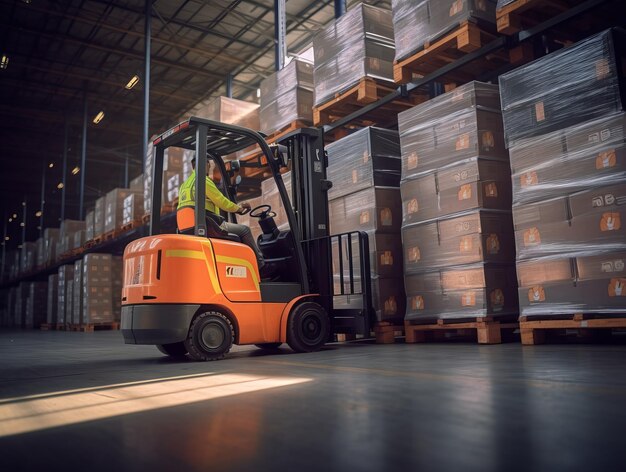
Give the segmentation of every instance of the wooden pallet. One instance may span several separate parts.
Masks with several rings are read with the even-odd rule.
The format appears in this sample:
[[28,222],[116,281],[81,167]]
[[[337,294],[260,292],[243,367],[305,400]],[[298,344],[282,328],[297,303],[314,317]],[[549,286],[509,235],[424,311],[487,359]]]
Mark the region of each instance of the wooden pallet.
[[[315,126],[330,124],[360,109],[365,105],[372,103],[396,90],[396,86],[389,83],[378,81],[372,78],[364,77],[354,86],[340,93],[336,94],[334,98],[320,105],[313,107],[313,122]],[[426,95],[413,95],[406,98],[399,98],[367,114],[351,125],[358,127],[378,125],[383,127],[397,124],[397,114],[428,99]]]
[[120,231],[123,232],[127,232],[139,227],[143,225],[143,223],[141,219],[136,219],[124,225],[122,225]]
[[148,224],[150,221],[150,213],[147,213],[143,215],[142,219],[142,223],[144,224]]
[[120,322],[109,322],[107,323],[81,324],[71,324],[69,330],[73,331],[86,332],[93,332],[96,330],[120,330]]
[[161,215],[165,215],[176,211],[177,209],[178,204],[178,200],[177,198],[174,202],[166,204],[163,204],[161,208]]
[[95,239],[90,239],[92,240],[87,240],[83,245],[83,250],[87,250],[93,247],[97,244]]
[[271,144],[275,142],[285,135],[295,130],[312,126],[310,122],[302,120],[296,120],[282,127],[278,130],[272,133],[267,136],[266,141]]
[[[488,25],[483,25],[470,21],[464,21],[451,31],[438,38],[424,44],[422,48],[407,58],[394,62],[394,81],[398,84],[404,84],[410,82],[416,78],[422,77],[434,72],[469,53],[479,49],[486,44],[494,39],[497,35]],[[509,56],[504,50],[478,59],[467,65],[460,71],[454,71],[440,79],[449,88],[469,82],[481,76],[488,71],[498,69],[509,63]]]
[[404,326],[388,322],[378,322],[374,327],[373,331],[374,331],[375,340],[377,344],[391,344],[395,343],[395,338],[398,336],[404,336]]
[[496,15],[497,31],[503,34],[511,35],[519,31],[536,25],[565,11],[574,5],[581,2],[574,0],[517,0],[496,11]]
[[487,317],[477,317],[467,321],[451,319],[439,319],[436,323],[428,324],[415,324],[411,321],[405,321],[405,343],[417,343],[426,342],[430,336],[436,338],[438,334],[442,334],[446,331],[456,331],[460,334],[475,335],[479,344],[498,344],[502,342],[502,332],[505,330],[516,330],[519,326],[518,322],[486,316]]
[[550,316],[540,317],[534,317],[524,316],[520,317],[520,327],[522,342],[523,345],[534,345],[546,342],[547,335],[557,330],[562,333],[566,330],[577,330],[578,337],[587,338],[591,337],[595,334],[604,334],[609,333],[608,329],[626,329],[626,317],[602,317],[602,315],[584,314],[579,313],[570,316],[566,319],[556,319]]

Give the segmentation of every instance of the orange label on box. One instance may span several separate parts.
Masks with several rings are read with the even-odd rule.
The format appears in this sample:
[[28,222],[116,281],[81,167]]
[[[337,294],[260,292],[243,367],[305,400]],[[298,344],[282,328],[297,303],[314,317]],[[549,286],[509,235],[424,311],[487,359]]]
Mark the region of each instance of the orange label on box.
[[490,131],[483,131],[481,135],[481,145],[483,150],[485,151],[489,151],[495,147],[495,139],[493,133]]
[[455,147],[457,151],[465,149],[468,149],[470,144],[470,137],[468,133],[464,133],[457,138],[455,145]]
[[352,181],[354,184],[358,183],[358,173],[356,169],[353,169],[352,172]]
[[363,162],[366,163],[369,161],[369,154],[367,150],[365,152],[364,150],[363,157]]
[[418,262],[421,258],[421,256],[420,249],[416,246],[409,248],[407,254],[409,262],[413,263]]
[[484,192],[486,197],[489,197],[494,198],[498,197],[498,191],[497,186],[495,182],[488,182],[490,183],[485,183],[484,188]]
[[596,70],[596,77],[599,81],[608,77],[610,72],[610,68],[608,59],[604,58],[597,60],[595,64]]
[[384,266],[386,265],[389,266],[393,265],[393,259],[392,252],[390,251],[384,251],[380,256],[380,264]]
[[463,89],[459,88],[456,88],[452,90],[451,101],[453,103],[463,100],[464,96],[464,94]]
[[390,208],[384,207],[386,208],[381,209],[380,214],[381,225],[384,226],[391,226],[393,223],[393,217],[392,212]]
[[545,291],[543,287],[539,285],[531,287],[528,291],[528,298],[530,302],[541,302],[545,301],[546,297],[545,295]]
[[416,152],[411,152],[413,153],[410,153],[407,159],[407,167],[410,171],[411,170],[416,168],[418,164],[418,156]]
[[608,295],[611,297],[617,297],[626,296],[626,278],[615,278],[610,281],[608,289]]
[[364,211],[362,212],[361,213],[359,219],[360,224],[362,225],[366,224],[370,222],[370,216],[369,211]]
[[466,184],[461,186],[458,192],[458,200],[461,201],[471,199],[472,195],[472,189],[471,184]]
[[449,12],[449,16],[451,17],[461,12],[462,12],[464,0],[456,0],[451,6]]
[[600,228],[602,232],[611,231],[616,231],[621,229],[621,218],[620,213],[614,212],[603,213],[600,224]]
[[396,314],[397,310],[397,303],[395,297],[396,296],[390,296],[384,303],[384,313],[388,315],[391,315]]
[[500,249],[500,244],[499,239],[497,234],[490,234],[487,239],[486,242],[487,250],[488,254],[495,255],[499,253]]
[[596,169],[599,170],[616,166],[616,157],[615,150],[609,150],[611,151],[600,152],[596,159]]
[[465,307],[470,306],[475,306],[476,304],[476,297],[474,292],[467,292],[463,294],[462,293],[461,301],[461,305]]
[[411,309],[414,310],[422,310],[425,308],[424,303],[423,297],[418,295],[419,296],[415,296],[411,297]]
[[520,183],[522,188],[537,185],[538,183],[538,177],[536,172],[535,171],[531,171],[525,173],[520,176]]
[[408,214],[412,214],[418,212],[419,208],[419,207],[417,199],[411,199],[407,204],[407,212]]
[[541,244],[541,237],[538,228],[532,227],[524,232],[524,246],[536,246]]
[[504,305],[505,300],[504,295],[501,289],[494,289],[490,294],[490,298],[492,306],[495,309],[493,310],[497,310],[501,309]]
[[473,241],[471,236],[465,236],[461,238],[460,242],[460,246],[459,248],[460,252],[467,252],[472,251],[473,245]]
[[535,110],[536,120],[537,122],[544,121],[545,119],[545,113],[544,106],[543,102],[539,102],[535,104]]

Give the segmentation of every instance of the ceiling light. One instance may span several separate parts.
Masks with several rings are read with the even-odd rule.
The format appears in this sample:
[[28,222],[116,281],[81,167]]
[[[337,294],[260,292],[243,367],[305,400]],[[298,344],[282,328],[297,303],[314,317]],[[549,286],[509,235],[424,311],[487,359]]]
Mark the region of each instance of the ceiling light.
[[20,224],[20,227],[24,227],[25,225],[24,221],[23,223],[22,221]]
[[49,168],[53,168],[54,167],[54,163],[49,163]]
[[7,69],[9,62],[9,58],[8,56],[3,54],[0,60],[0,69]]
[[93,123],[96,124],[98,124],[103,119],[105,115],[103,111],[100,111],[93,119]]
[[10,224],[13,220],[13,218],[9,218],[8,222],[9,221]]
[[80,168],[77,166],[73,168],[71,172],[73,176],[74,175],[75,175],[79,173],[80,172]]
[[129,90],[133,88],[139,81],[140,80],[138,76],[136,75],[134,75],[129,81],[126,85],[125,88]]
[[260,98],[261,96],[261,89],[259,88],[257,88],[256,94],[257,98]]
[[63,182],[59,182],[61,183],[58,183],[57,188],[59,189],[63,189],[64,187],[64,186]]
[[42,211],[37,211],[35,214],[36,217],[41,217],[42,215]]
[[13,219],[16,219],[17,218],[17,214],[15,212],[12,216]]
[[11,239],[10,238],[9,236],[5,236],[5,240],[7,241]]
[[24,207],[26,206],[26,202],[24,200],[22,203],[23,208]]

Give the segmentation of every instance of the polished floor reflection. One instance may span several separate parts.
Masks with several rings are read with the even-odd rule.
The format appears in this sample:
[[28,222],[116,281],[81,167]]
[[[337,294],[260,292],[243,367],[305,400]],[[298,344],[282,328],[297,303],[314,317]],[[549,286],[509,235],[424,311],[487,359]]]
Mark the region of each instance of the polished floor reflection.
[[336,344],[314,354],[294,354],[286,347],[272,356],[253,348],[236,348],[229,358],[212,364],[165,359],[151,346],[124,346],[118,332],[75,333],[57,332],[0,332],[0,470],[85,470],[278,471],[531,470],[622,470],[626,459],[626,441],[624,437],[626,386],[626,345],[548,345],[522,348],[518,343],[484,347],[475,344],[375,345],[364,343]]

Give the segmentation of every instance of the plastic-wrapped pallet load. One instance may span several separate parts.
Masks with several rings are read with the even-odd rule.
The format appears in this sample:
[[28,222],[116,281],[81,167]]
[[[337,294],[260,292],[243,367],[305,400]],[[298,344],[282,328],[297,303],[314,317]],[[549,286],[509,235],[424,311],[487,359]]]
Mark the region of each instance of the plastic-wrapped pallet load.
[[46,309],[47,287],[47,282],[28,282],[28,297],[26,302],[25,321],[25,328],[29,329],[38,328],[46,321]]
[[281,70],[276,72],[261,82],[260,87],[261,92],[260,107],[260,121],[261,131],[267,134],[275,132],[297,120],[310,124],[312,120],[313,92],[314,88],[313,77],[313,64],[299,59],[294,59]]
[[219,96],[206,102],[202,102],[189,112],[189,116],[193,115],[212,120],[244,127],[256,130],[260,129],[259,122],[259,105],[255,103],[240,100],[223,96]]
[[129,184],[129,189],[134,192],[139,192],[140,194],[143,190],[143,184],[144,176],[145,175],[141,174],[140,175],[131,180]]
[[[268,204],[276,214],[274,219],[279,229],[283,230],[288,228],[287,214],[279,194],[274,178],[272,177],[261,182],[261,189],[262,195],[260,204]],[[291,172],[289,170],[281,175],[286,189],[288,198],[291,201],[293,197],[292,194],[293,192],[292,187]],[[249,218],[253,226],[255,225],[253,218]]]
[[143,194],[136,192],[132,192],[124,198],[123,204],[122,221],[122,225],[126,225],[131,223],[140,221],[144,213],[143,209],[144,205],[143,198]]
[[86,232],[86,230],[83,230],[85,229],[77,231],[72,237],[71,249],[77,249],[81,248],[84,244],[86,240],[85,236]]
[[315,36],[313,42],[315,63],[314,74],[315,93],[314,104],[319,106],[334,97],[335,93],[342,92],[355,85],[364,77],[370,77],[388,82],[393,82],[393,62],[395,53],[393,24],[390,11],[364,4],[359,4],[331,23]]
[[70,322],[74,325],[79,325],[83,324],[82,315],[82,301],[83,279],[82,273],[83,271],[83,259],[79,259],[74,262],[74,266],[73,289],[71,302],[72,304],[72,317]]
[[94,239],[95,235],[95,210],[93,211],[87,211],[85,218],[85,237],[86,241],[90,241]]
[[34,269],[36,260],[36,244],[33,242],[24,242],[21,249],[20,264],[20,271],[22,274],[30,271]]
[[21,329],[25,327],[26,317],[27,300],[29,291],[29,282],[20,282],[16,294],[16,301],[14,315],[14,326]]
[[481,157],[508,162],[508,154],[504,144],[502,116],[499,107],[498,86],[477,82],[471,82],[451,92],[439,96],[431,100],[398,114],[398,120],[403,161],[402,174],[403,180],[450,165],[459,163],[466,159]]
[[[164,156],[161,202],[165,205],[168,201],[168,182],[170,178],[181,173],[183,168],[183,154],[184,150],[181,148],[169,148],[165,150]],[[154,136],[149,142],[147,152],[145,158],[145,172],[143,182],[143,196],[144,214],[149,214],[151,211],[151,196],[152,188],[154,151],[153,144]]]
[[496,0],[392,0],[393,23],[396,39],[396,52],[395,59],[400,60],[423,48],[426,43],[431,42],[447,33],[466,21],[475,22],[483,22],[495,25]]
[[64,317],[66,325],[70,325],[74,324],[74,312],[73,314],[74,306],[74,280],[72,279],[65,282],[67,287],[66,291],[66,295],[67,299],[65,305],[65,312]]
[[512,147],[520,138],[540,136],[549,132],[569,127],[600,118],[624,110],[624,79],[626,74],[622,66],[626,58],[626,31],[615,28],[598,34],[500,76],[501,98],[507,145]]
[[407,305],[406,320],[428,323],[437,319],[510,315],[517,312],[517,290],[515,282],[515,242],[511,211],[512,193],[508,154],[505,147],[501,113],[498,109],[498,86],[473,82],[400,114],[399,119],[403,161],[401,182],[403,226],[402,234]]
[[35,242],[36,248],[36,254],[35,267],[38,268],[44,266],[45,262],[45,241],[43,237],[39,237]]
[[124,201],[130,195],[135,194],[129,189],[117,188],[107,193],[105,200],[105,212],[104,233],[110,233],[119,230],[123,225]]
[[44,231],[44,251],[45,253],[43,258],[44,260],[43,266],[51,265],[55,262],[57,257],[56,250],[56,244],[58,240],[59,234],[59,229],[53,228],[46,228]]
[[61,324],[71,323],[73,320],[65,318],[68,311],[71,313],[71,307],[72,299],[69,293],[69,282],[73,283],[74,271],[74,264],[67,264],[59,267],[58,272],[58,299],[57,322]]
[[95,204],[94,213],[94,221],[93,238],[99,238],[104,234],[105,230],[104,226],[105,220],[106,197],[101,197],[96,200]]
[[82,322],[85,324],[109,323],[115,321],[113,313],[112,294],[112,256],[109,254],[97,254],[94,253],[85,255],[83,262],[82,282],[83,286],[82,293]]
[[58,319],[57,315],[58,311],[58,279],[59,281],[58,274],[52,274],[48,276],[47,294],[46,317],[46,323],[53,325],[58,323]]
[[59,232],[59,239],[63,244],[63,252],[67,252],[75,248],[75,241],[74,236],[77,232],[85,230],[86,225],[85,221],[78,220],[74,220],[66,219],[61,222]]
[[507,136],[509,140],[513,178],[513,216],[515,227],[521,315],[546,317],[582,313],[610,314],[624,312],[626,305],[622,288],[625,281],[626,233],[624,229],[626,194],[624,154],[625,116],[623,110],[625,36],[622,30],[609,30],[501,76],[501,90]]

